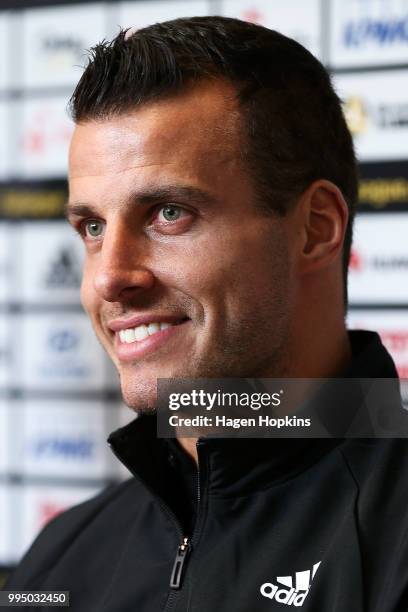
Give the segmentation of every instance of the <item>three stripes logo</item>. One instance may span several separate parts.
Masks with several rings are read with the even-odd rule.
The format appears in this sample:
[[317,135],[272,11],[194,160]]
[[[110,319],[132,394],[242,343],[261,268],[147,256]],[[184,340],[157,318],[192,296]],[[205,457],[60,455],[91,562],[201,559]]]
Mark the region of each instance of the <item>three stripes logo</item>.
[[314,564],[312,570],[296,572],[295,583],[293,587],[293,580],[292,576],[277,576],[276,581],[281,587],[271,583],[265,583],[260,587],[260,591],[263,596],[280,603],[297,607],[302,606],[309,592],[313,580],[319,567],[321,562]]

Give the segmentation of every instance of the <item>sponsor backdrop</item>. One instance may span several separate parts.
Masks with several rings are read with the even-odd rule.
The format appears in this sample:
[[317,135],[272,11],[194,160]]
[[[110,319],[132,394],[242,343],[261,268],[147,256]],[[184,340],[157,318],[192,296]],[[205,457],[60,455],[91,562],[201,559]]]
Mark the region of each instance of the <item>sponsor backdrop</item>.
[[127,474],[111,456],[105,440],[109,432],[132,418],[132,413],[121,404],[116,375],[96,341],[78,299],[83,254],[81,244],[62,218],[66,193],[67,148],[73,127],[65,106],[85,64],[85,51],[97,41],[115,36],[119,26],[139,28],[154,22],[180,16],[223,14],[263,24],[294,37],[316,54],[330,69],[356,143],[361,172],[360,205],[350,272],[350,300],[349,325],[378,330],[395,359],[401,376],[408,376],[408,0],[166,0],[85,2],[2,0],[0,8],[0,253],[0,566],[9,567],[16,563],[43,524],[68,506],[79,502]]

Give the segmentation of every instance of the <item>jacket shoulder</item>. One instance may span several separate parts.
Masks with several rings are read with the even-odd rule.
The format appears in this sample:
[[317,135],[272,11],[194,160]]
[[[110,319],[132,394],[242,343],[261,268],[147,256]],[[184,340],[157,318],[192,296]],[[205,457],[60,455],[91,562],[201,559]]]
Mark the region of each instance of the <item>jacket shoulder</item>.
[[359,499],[362,509],[381,509],[382,514],[387,513],[404,515],[408,524],[408,489],[406,485],[408,478],[408,439],[358,439],[347,441],[339,448],[359,491]]
[[67,548],[89,525],[98,519],[99,515],[110,510],[114,515],[117,504],[121,505],[124,499],[133,497],[136,485],[135,479],[130,479],[119,484],[110,486],[92,498],[72,507],[51,520],[42,530],[31,545],[18,566],[8,580],[5,588],[23,588],[27,587],[34,588],[38,579],[52,568]]

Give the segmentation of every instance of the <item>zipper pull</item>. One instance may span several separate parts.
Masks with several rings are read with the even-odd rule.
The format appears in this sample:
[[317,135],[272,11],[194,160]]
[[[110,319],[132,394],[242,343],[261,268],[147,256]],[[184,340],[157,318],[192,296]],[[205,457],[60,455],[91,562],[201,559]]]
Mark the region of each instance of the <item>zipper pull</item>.
[[181,588],[182,579],[184,566],[188,555],[190,550],[190,546],[189,539],[185,537],[182,544],[178,548],[177,553],[173,567],[170,580],[170,588],[175,589]]

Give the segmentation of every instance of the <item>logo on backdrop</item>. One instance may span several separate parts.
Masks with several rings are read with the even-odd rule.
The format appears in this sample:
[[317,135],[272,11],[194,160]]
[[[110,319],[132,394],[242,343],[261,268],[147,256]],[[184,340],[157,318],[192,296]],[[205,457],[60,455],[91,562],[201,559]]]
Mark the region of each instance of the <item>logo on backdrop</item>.
[[82,39],[76,38],[69,34],[57,34],[48,32],[39,35],[39,51],[45,61],[48,65],[48,68],[53,71],[70,68],[74,64],[82,59],[86,45]]
[[408,210],[408,163],[403,161],[389,161],[387,162],[372,162],[360,164],[359,206],[361,210],[367,208],[371,211],[385,208],[398,211],[404,210]]
[[[30,107],[31,111],[28,117],[22,140],[23,154],[23,160],[31,176],[40,166],[48,172],[55,173],[57,164],[59,172],[66,173],[65,160],[66,152],[72,133],[72,126],[67,117],[61,113],[61,108],[55,105],[50,98],[46,105],[44,100],[41,107],[37,101],[33,101]],[[38,165],[33,169],[30,165],[33,161]]]
[[66,353],[71,351],[75,349],[79,346],[80,340],[79,335],[75,332],[71,330],[66,329],[62,329],[57,331],[50,334],[48,340],[48,344],[50,348],[53,352],[60,353]]
[[379,271],[403,271],[408,270],[408,256],[400,255],[391,256],[393,255],[378,255],[371,257],[365,257],[356,249],[352,249],[350,259],[349,268],[351,272],[359,273],[364,272],[367,267]]
[[81,279],[77,258],[71,249],[67,247],[62,247],[57,253],[55,258],[51,261],[50,266],[45,278],[45,287],[52,289],[79,288]]
[[45,339],[45,343],[46,353],[38,366],[40,376],[49,379],[61,378],[68,379],[73,378],[79,380],[83,380],[90,376],[91,368],[91,362],[83,352],[83,341],[84,337],[80,330],[76,330],[69,327],[63,327],[55,329],[51,329]]
[[389,347],[390,351],[395,352],[403,352],[408,350],[408,331],[394,331],[384,330],[379,332],[385,344]]
[[67,53],[71,53],[77,55],[83,53],[84,48],[84,44],[82,40],[68,35],[58,37],[57,35],[53,34],[47,34],[42,37],[41,42],[42,49],[49,54],[62,52]]
[[60,458],[68,460],[87,461],[93,457],[95,449],[95,441],[87,437],[81,436],[72,437],[60,435],[58,436],[46,436],[32,441],[30,445],[32,451],[35,456],[40,459],[56,458]]
[[381,329],[381,327],[378,331],[384,344],[393,356],[400,379],[408,379],[408,331],[404,330],[397,330]]
[[357,96],[351,96],[345,100],[343,107],[344,112],[347,122],[347,124],[352,134],[361,134],[367,131],[368,114],[364,103],[361,97]]
[[389,104],[382,103],[375,105],[369,103],[359,96],[350,96],[345,101],[343,107],[348,127],[354,136],[360,135],[366,133],[372,125],[378,129],[404,128],[408,127],[408,102]]
[[345,24],[343,35],[343,40],[346,47],[355,49],[368,44],[375,44],[381,47],[389,47],[395,44],[408,43],[408,15],[400,17],[392,18],[385,20],[369,18],[365,18],[357,21],[351,21]]
[[315,576],[321,562],[314,564],[312,570],[300,571],[295,573],[295,584],[292,576],[278,576],[275,581],[279,586],[272,583],[265,583],[260,587],[260,591],[263,596],[283,604],[297,607],[301,607],[306,599]]

